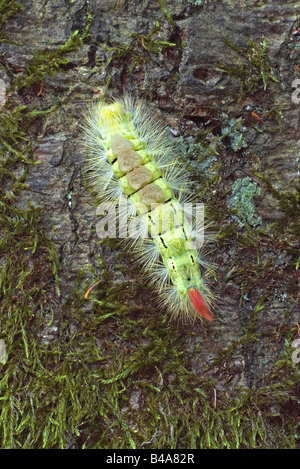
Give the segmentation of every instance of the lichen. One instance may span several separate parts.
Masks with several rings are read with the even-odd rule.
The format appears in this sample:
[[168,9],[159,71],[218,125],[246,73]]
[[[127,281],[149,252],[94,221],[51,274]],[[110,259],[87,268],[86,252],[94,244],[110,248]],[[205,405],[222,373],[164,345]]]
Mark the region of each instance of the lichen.
[[247,144],[244,137],[244,131],[241,119],[233,119],[235,118],[228,119],[228,116],[222,112],[222,120],[224,119],[227,123],[227,125],[222,126],[221,132],[223,137],[228,137],[230,140],[231,147],[234,151],[238,151],[242,148],[246,148]]
[[203,4],[203,0],[189,0],[191,4],[195,5],[196,6],[201,6]]
[[209,185],[218,180],[220,166],[218,160],[221,139],[209,133],[209,131],[206,133],[199,133],[199,135],[195,137],[190,136],[184,137],[178,137],[176,139],[178,151],[186,165],[186,169],[189,171],[196,182],[196,190],[200,189],[203,195]]
[[255,205],[253,198],[260,195],[261,190],[256,182],[252,182],[251,178],[247,177],[242,179],[237,179],[232,186],[232,195],[230,199],[230,202],[233,206],[239,219],[239,224],[242,226],[245,222],[254,227],[259,226],[262,222],[261,217],[257,215]]

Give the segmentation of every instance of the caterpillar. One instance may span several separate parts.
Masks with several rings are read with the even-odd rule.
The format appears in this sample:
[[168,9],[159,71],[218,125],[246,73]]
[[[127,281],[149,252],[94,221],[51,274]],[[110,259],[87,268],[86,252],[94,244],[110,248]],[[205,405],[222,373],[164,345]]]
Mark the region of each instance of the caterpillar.
[[84,146],[87,156],[85,169],[91,185],[103,200],[116,205],[121,197],[126,196],[130,220],[139,221],[141,229],[138,236],[125,238],[131,244],[131,248],[144,271],[146,281],[157,293],[157,301],[172,317],[185,323],[192,322],[197,318],[204,318],[209,321],[213,321],[211,310],[213,296],[205,282],[201,270],[207,266],[195,244],[195,236],[204,228],[192,223],[184,210],[184,206],[190,201],[188,179],[183,164],[176,155],[177,150],[166,133],[166,127],[162,119],[157,119],[144,102],[134,99],[129,95],[106,104],[100,103],[94,104],[87,110],[83,127],[84,135]]

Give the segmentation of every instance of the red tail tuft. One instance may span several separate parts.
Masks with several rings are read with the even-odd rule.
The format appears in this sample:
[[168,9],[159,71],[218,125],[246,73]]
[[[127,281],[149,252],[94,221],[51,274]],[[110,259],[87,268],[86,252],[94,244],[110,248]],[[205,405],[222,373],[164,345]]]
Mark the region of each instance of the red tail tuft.
[[189,290],[189,294],[194,306],[198,313],[206,319],[211,322],[213,321],[213,317],[202,296],[199,291],[195,288],[193,288]]

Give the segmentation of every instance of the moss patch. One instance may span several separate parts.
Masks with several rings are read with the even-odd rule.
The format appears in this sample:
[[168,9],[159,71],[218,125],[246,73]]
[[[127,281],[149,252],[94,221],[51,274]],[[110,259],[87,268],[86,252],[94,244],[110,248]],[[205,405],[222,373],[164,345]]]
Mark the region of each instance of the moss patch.
[[5,42],[15,43],[9,39],[7,35],[3,30],[8,19],[19,11],[23,10],[25,8],[15,0],[1,0],[0,3],[0,43]]
[[243,98],[244,94],[253,92],[262,82],[263,86],[263,89],[266,90],[269,80],[278,82],[278,80],[275,76],[274,71],[269,62],[267,56],[268,47],[266,38],[262,37],[260,44],[255,43],[253,39],[249,40],[247,47],[243,48],[235,44],[227,38],[225,40],[227,45],[238,54],[240,60],[235,64],[231,66],[226,66],[221,64],[217,64],[217,68],[221,70],[233,78],[240,80],[240,86],[239,101]]

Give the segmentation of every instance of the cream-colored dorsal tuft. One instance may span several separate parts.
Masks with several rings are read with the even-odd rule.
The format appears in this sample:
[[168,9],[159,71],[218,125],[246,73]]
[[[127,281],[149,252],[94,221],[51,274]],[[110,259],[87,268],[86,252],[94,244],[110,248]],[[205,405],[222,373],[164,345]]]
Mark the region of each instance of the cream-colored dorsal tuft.
[[114,156],[118,158],[119,167],[122,172],[128,172],[142,164],[142,159],[137,152],[133,150],[133,143],[128,140],[121,135],[117,134],[114,134],[111,140],[111,148]]

